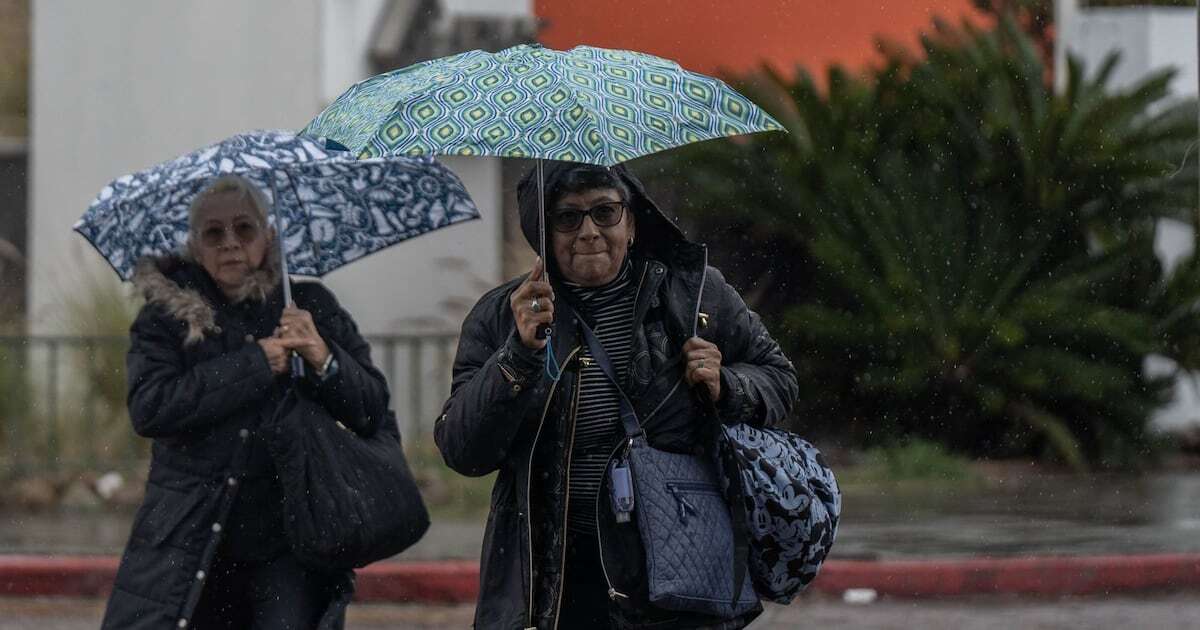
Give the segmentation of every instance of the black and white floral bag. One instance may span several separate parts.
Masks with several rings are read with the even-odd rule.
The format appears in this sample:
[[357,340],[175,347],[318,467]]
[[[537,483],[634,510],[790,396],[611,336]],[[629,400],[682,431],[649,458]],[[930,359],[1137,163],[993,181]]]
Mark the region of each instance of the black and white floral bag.
[[746,424],[726,425],[719,441],[728,481],[735,482],[729,489],[736,517],[744,517],[748,542],[748,567],[754,588],[760,597],[786,605],[814,579],[834,542],[841,508],[841,494],[833,474],[816,448],[795,434],[784,430],[757,428]]
[[[841,510],[841,494],[833,473],[817,449],[794,433],[779,429],[757,427],[743,423],[727,425],[721,422],[716,438],[726,500],[730,503],[734,531],[734,582],[739,584],[741,576],[748,572],[758,597],[786,605],[814,579],[833,545]],[[693,337],[709,326],[710,318],[702,310],[703,288],[697,299]],[[700,287],[707,281],[707,252],[705,278]]]

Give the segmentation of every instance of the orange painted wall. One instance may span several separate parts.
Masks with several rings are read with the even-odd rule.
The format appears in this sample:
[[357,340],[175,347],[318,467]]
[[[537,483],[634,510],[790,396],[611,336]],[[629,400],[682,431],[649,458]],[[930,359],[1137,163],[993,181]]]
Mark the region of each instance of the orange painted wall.
[[799,62],[818,77],[834,61],[854,70],[880,58],[875,43],[878,36],[915,46],[920,31],[930,29],[935,14],[958,24],[963,17],[974,13],[967,0],[535,0],[535,12],[545,24],[538,39],[549,48],[566,49],[580,44],[638,50],[676,60],[687,69],[713,74],[726,70],[740,72],[755,69],[765,60],[782,72],[790,74]]

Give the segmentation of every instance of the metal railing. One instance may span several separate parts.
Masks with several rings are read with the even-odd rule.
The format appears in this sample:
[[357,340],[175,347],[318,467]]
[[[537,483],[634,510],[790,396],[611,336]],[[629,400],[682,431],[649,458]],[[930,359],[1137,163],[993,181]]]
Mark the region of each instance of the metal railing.
[[[30,473],[68,473],[84,471],[126,470],[139,467],[148,454],[148,441],[133,433],[126,409],[125,355],[130,341],[125,337],[35,336],[0,336],[0,476]],[[373,360],[387,377],[401,431],[409,444],[430,440],[431,426],[448,394],[457,335],[443,333],[418,335],[368,335]]]

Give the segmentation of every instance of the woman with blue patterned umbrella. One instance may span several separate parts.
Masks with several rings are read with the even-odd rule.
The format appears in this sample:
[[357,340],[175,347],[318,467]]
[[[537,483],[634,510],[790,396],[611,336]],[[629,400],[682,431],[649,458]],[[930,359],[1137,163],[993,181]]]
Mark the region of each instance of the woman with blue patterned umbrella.
[[353,591],[352,573],[301,563],[285,536],[283,490],[266,429],[288,388],[300,388],[354,432],[365,437],[381,432],[399,441],[386,383],[352,317],[320,282],[291,282],[286,266],[314,276],[411,236],[478,216],[458,178],[430,160],[359,161],[328,152],[314,142],[278,131],[237,136],[169,163],[117,180],[104,189],[76,227],[125,278],[130,278],[147,300],[132,326],[128,357],[129,413],[136,433],[154,441],[144,503],[136,516],[103,621],[103,628],[340,628]]

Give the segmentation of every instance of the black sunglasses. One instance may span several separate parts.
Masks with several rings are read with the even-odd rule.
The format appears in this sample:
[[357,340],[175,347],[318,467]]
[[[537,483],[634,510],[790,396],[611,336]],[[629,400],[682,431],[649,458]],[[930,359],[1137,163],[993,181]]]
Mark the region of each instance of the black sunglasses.
[[590,216],[594,224],[599,227],[611,227],[616,225],[622,220],[625,208],[625,202],[605,202],[594,206],[586,210],[563,209],[553,212],[550,216],[550,222],[555,230],[561,232],[572,232],[580,228],[585,215]]

